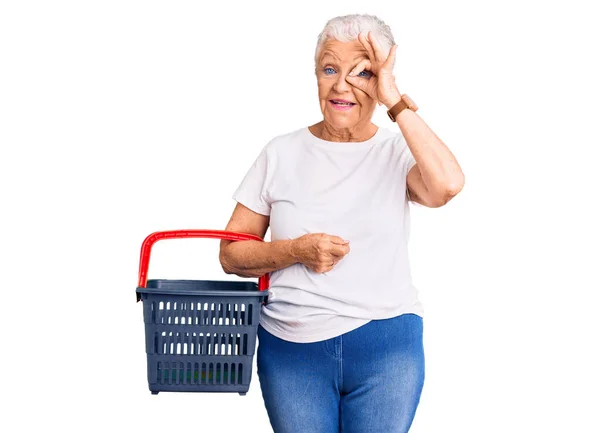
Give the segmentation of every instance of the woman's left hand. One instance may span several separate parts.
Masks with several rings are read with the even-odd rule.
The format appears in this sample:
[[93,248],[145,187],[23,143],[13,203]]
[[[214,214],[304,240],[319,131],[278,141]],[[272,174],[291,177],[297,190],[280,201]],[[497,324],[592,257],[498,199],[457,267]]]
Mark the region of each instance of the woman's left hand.
[[[389,108],[395,103],[399,101],[401,95],[396,85],[393,70],[396,54],[397,45],[393,45],[387,58],[384,57],[383,51],[380,45],[369,31],[367,37],[359,33],[358,39],[367,51],[369,59],[362,60],[349,74],[346,79],[350,84],[365,92],[379,103],[384,105]],[[369,78],[364,78],[356,75],[364,70],[370,71],[373,75]]]

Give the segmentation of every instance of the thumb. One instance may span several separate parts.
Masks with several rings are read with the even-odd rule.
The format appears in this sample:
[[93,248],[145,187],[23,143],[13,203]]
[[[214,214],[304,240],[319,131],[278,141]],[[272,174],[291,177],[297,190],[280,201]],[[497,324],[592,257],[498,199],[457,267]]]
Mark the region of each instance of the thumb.
[[340,245],[344,245],[350,242],[350,241],[345,240],[338,236],[331,236],[330,241],[335,244]]
[[345,77],[347,82],[361,90],[366,92],[367,88],[367,83],[366,85],[365,80],[362,79],[357,76],[351,76],[349,75]]

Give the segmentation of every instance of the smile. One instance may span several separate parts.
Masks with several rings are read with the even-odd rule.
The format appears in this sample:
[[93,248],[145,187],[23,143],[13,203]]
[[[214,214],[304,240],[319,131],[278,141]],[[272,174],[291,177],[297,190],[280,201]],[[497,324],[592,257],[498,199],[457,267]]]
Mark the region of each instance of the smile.
[[354,105],[357,105],[354,103],[348,102],[344,102],[344,103],[332,100],[328,101],[332,107],[337,110],[344,111],[350,110]]

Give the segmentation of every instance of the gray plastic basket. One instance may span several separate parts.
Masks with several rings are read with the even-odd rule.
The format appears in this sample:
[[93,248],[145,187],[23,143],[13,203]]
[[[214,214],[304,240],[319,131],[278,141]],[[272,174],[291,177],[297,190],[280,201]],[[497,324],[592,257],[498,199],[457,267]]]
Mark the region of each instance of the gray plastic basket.
[[253,235],[224,231],[187,230],[153,233],[143,242],[140,260],[140,278],[136,291],[138,301],[142,299],[145,326],[148,378],[149,390],[156,395],[159,391],[192,392],[237,392],[244,396],[249,388],[252,375],[252,364],[256,343],[256,337],[262,304],[266,302],[268,295],[268,275],[261,277],[259,283],[238,281],[188,280],[146,280],[147,272],[152,244],[160,239],[190,237],[205,237],[234,240],[263,240]]

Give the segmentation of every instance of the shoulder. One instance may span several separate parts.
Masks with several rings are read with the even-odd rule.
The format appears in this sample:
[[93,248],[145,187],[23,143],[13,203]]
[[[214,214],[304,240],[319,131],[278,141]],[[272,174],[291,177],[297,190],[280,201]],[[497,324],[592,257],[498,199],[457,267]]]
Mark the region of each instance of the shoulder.
[[302,141],[306,134],[307,128],[303,127],[283,134],[278,135],[272,138],[269,142],[266,147],[272,148],[276,148],[288,145],[291,143],[300,142]]
[[381,126],[378,134],[379,138],[376,145],[379,147],[379,151],[387,156],[391,162],[405,160],[410,157],[410,150],[403,134],[399,131],[392,131],[386,128],[381,128]]
[[305,140],[307,128],[303,128],[297,129],[287,133],[277,135],[268,141],[268,142],[263,149],[263,153],[268,157],[274,158],[278,155],[292,152],[300,146]]
[[403,135],[400,131],[393,131],[387,128],[379,127],[378,133],[379,137],[378,144],[385,146],[394,146],[403,148],[403,147],[407,146],[406,141]]

